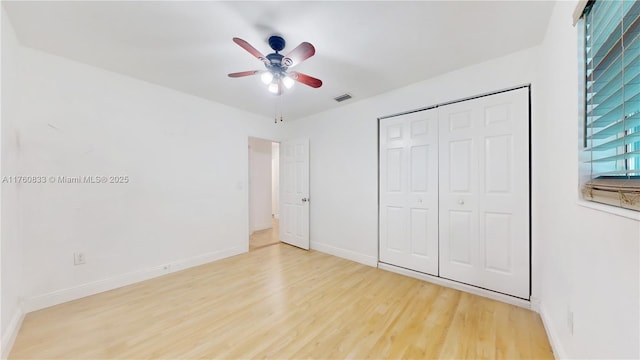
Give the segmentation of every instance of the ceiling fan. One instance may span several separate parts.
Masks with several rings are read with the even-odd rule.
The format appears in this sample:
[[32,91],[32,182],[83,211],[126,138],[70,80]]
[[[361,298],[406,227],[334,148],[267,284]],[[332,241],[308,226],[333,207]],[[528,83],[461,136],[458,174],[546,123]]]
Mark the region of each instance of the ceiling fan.
[[278,52],[283,50],[285,46],[285,41],[282,37],[273,35],[268,39],[269,45],[276,52],[264,55],[244,40],[234,37],[233,41],[255,57],[264,63],[266,70],[261,71],[257,70],[232,73],[227,75],[233,78],[242,77],[260,74],[261,80],[267,85],[270,92],[277,95],[281,95],[284,88],[291,88],[296,81],[314,88],[318,88],[322,86],[322,81],[314,77],[295,71],[289,71],[289,69],[301,63],[315,54],[315,49],[313,45],[307,42],[303,42],[284,56]]

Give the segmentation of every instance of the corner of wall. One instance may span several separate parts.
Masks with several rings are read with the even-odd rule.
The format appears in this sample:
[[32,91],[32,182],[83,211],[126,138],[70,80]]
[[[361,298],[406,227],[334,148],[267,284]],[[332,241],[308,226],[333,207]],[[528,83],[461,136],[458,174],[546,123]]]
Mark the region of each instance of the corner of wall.
[[544,305],[540,299],[531,297],[532,307],[540,316],[552,349],[554,354],[554,357],[558,359],[564,359],[568,358],[566,353],[559,338],[548,313]]
[[22,304],[20,304],[15,312],[12,317],[7,328],[2,333],[1,343],[0,348],[0,355],[2,360],[7,359],[13,346],[23,322],[25,315],[26,315]]
[[[22,324],[25,314],[21,301],[22,291],[22,244],[19,237],[18,226],[19,217],[15,209],[18,205],[18,188],[13,184],[2,184],[2,190],[0,212],[0,264],[2,276],[0,280],[2,289],[0,303],[0,355],[3,360],[7,358]],[[0,6],[1,42],[1,72],[2,83],[0,94],[2,105],[2,117],[0,129],[1,159],[0,173],[4,176],[16,175],[18,147],[15,136],[17,106],[14,100],[18,83],[17,75],[20,62],[18,58],[19,44],[13,27],[4,7]]]

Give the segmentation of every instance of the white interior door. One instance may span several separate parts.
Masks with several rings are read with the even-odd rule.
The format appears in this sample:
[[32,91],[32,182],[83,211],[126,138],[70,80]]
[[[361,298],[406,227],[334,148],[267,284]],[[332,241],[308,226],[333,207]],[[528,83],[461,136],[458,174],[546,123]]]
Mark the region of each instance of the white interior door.
[[280,240],[286,243],[308,250],[310,246],[309,239],[309,138],[302,138],[282,142],[280,145]]
[[439,151],[440,175],[439,179],[440,223],[440,276],[454,280],[527,299],[529,295],[530,268],[529,200],[529,105],[528,88],[524,88],[439,107]]
[[438,127],[437,110],[433,109],[380,120],[380,170],[379,174],[380,190],[379,219],[380,261],[402,267],[438,276]]

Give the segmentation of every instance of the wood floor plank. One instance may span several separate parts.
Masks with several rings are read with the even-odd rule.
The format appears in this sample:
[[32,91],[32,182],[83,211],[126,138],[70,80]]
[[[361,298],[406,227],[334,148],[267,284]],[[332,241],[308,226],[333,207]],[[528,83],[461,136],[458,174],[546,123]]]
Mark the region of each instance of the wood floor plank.
[[454,358],[459,359],[498,358],[553,358],[543,326],[538,315],[528,310],[366,266],[314,251],[305,251],[283,244],[275,244],[237,256],[27,314],[9,359],[126,359],[137,358],[188,359],[205,358],[228,359],[269,358],[393,359]]

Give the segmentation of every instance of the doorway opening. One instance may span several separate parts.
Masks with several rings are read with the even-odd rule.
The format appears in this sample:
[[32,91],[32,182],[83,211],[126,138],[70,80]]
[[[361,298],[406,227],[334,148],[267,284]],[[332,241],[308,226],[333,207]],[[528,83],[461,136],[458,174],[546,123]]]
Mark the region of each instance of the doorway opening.
[[280,143],[269,140],[249,137],[249,215],[249,251],[255,250],[280,243],[279,234],[279,220],[280,216],[279,195],[279,151]]

